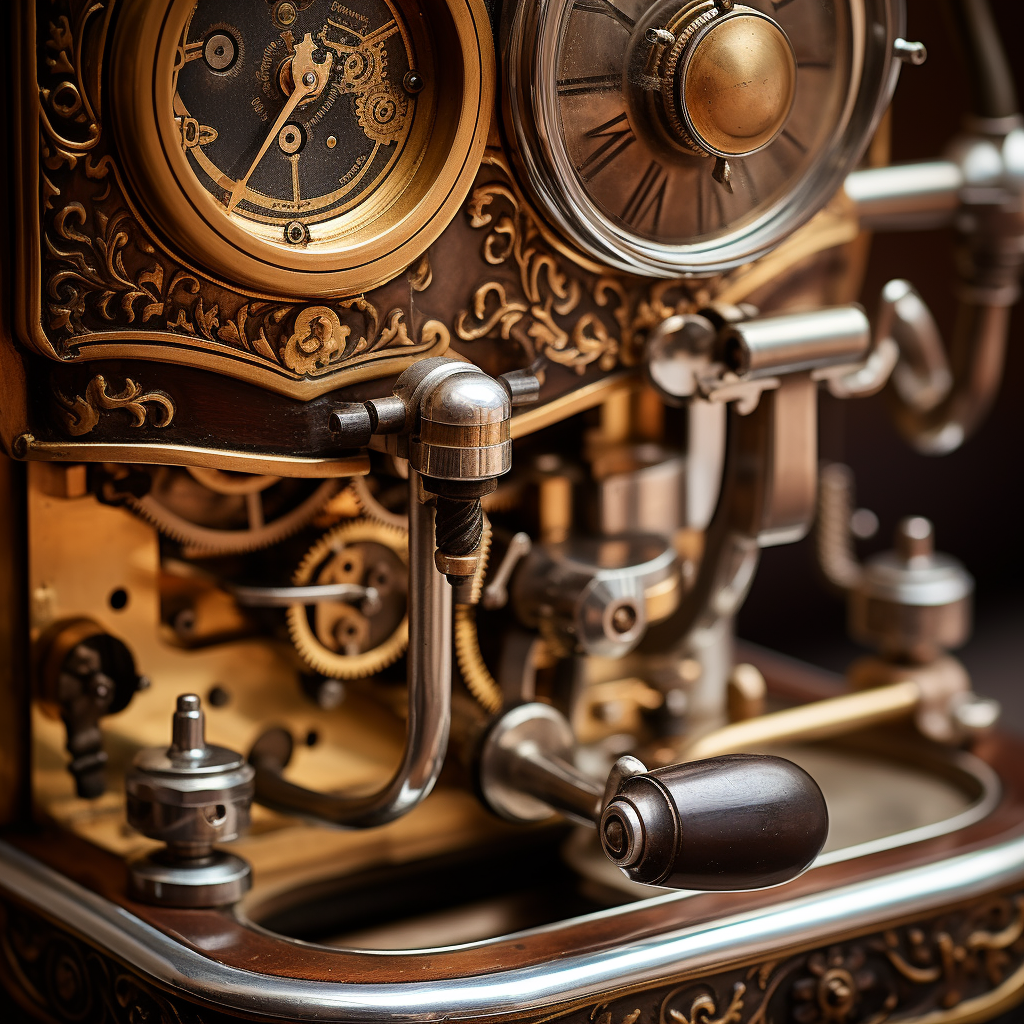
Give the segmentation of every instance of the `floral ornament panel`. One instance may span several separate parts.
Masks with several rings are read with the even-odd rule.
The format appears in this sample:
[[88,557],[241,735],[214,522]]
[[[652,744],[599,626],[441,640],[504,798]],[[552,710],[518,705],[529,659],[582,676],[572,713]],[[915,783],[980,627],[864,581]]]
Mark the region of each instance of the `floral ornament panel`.
[[962,1010],[983,1016],[985,1002],[1016,993],[1024,998],[1024,894],[989,898],[970,908],[922,922],[823,947],[804,953],[639,992],[557,1020],[565,1024],[878,1024],[916,1021],[932,1013]]

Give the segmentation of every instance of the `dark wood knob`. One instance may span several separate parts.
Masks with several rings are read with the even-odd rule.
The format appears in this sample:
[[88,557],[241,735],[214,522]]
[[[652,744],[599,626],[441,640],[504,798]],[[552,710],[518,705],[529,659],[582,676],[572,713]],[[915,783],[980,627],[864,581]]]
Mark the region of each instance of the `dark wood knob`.
[[671,888],[709,890],[744,890],[771,886],[794,878],[807,868],[823,847],[828,833],[828,815],[824,797],[814,780],[799,766],[775,756],[734,754],[669,767],[626,778],[603,812],[599,833],[605,854],[634,881]]

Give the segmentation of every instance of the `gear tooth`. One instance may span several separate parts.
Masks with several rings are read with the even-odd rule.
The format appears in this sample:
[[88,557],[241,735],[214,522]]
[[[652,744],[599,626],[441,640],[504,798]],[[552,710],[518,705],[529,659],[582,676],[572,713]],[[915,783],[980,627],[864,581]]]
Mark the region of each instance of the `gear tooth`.
[[[238,554],[259,550],[279,542],[299,531],[316,515],[341,487],[341,480],[329,479],[323,481],[313,493],[291,511],[256,530],[229,530],[221,531],[196,525],[172,512],[150,495],[142,499],[129,497],[127,503],[130,508],[153,525],[164,535],[203,554]],[[223,538],[217,537],[218,533],[224,534]]]

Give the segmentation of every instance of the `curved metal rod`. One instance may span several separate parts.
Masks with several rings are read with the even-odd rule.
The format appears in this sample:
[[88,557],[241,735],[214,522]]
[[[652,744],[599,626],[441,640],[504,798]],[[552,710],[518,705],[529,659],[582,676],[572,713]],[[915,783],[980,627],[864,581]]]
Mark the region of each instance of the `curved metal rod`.
[[[948,356],[933,341],[938,335],[927,309],[912,321],[894,316],[894,334],[904,356],[891,384],[897,426],[906,439],[922,454],[941,455],[955,451],[976,431],[996,400],[1002,379],[1011,309],[1016,297],[1016,289],[1003,288],[989,290],[967,289],[961,299]],[[908,293],[907,298],[916,297],[916,293]]]
[[1018,281],[1024,256],[1024,136],[1018,98],[1011,70],[988,0],[946,0],[962,48],[972,86],[972,117],[968,122],[968,134],[954,141],[946,160],[923,164],[858,171],[848,177],[845,190],[855,203],[862,226],[870,230],[932,228],[955,223],[959,236],[960,303],[948,352],[928,309],[906,281],[890,282],[883,295],[878,332],[881,339],[894,338],[902,354],[890,387],[898,429],[919,452],[937,456],[957,450],[982,422],[996,400],[1003,372],[1010,312],[1018,297]]
[[778,389],[763,394],[755,411],[743,417],[732,403],[729,408],[727,448],[720,499],[706,533],[705,546],[695,584],[670,618],[649,628],[639,650],[652,654],[674,649],[681,638],[736,614],[749,592],[759,561],[761,548],[798,541],[804,537],[815,512],[817,461],[817,386],[808,373],[786,378]]
[[317,792],[284,780],[282,761],[265,752],[254,758],[256,801],[283,813],[316,819],[338,826],[363,829],[383,825],[407,813],[431,792],[441,771],[448,744],[451,703],[451,628],[452,594],[450,586],[434,565],[433,509],[423,501],[418,474],[410,470],[409,479],[410,537],[409,580],[408,719],[406,744],[402,762],[391,780],[375,793],[357,797]]

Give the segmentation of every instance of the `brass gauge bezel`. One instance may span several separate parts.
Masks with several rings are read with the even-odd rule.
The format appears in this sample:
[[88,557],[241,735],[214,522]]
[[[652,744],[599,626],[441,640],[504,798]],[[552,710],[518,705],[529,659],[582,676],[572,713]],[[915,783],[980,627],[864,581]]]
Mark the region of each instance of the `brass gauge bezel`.
[[[816,167],[764,212],[719,235],[683,244],[655,240],[631,231],[605,213],[584,188],[564,141],[556,85],[566,19],[577,0],[539,0],[512,5],[503,35],[504,125],[514,166],[531,200],[565,241],[583,266],[607,265],[632,274],[655,278],[708,277],[748,264],[772,251],[819,212],[839,189],[864,152],[895,90],[900,64],[894,56],[895,41],[906,33],[905,0],[848,0],[855,49],[849,58],[852,74],[845,105]],[[713,0],[681,0],[681,8],[689,18],[719,7]]]
[[127,0],[118,22],[110,65],[119,70],[112,84],[114,129],[140,213],[169,251],[220,279],[264,296],[325,298],[366,291],[393,278],[415,261],[444,230],[469,192],[486,143],[495,77],[490,25],[481,0],[398,0],[419,51],[432,53],[423,104],[433,104],[433,116],[415,118],[403,154],[394,170],[395,181],[331,220],[332,238],[300,246],[270,241],[247,227],[243,217],[230,212],[204,187],[187,161],[172,114],[175,52],[195,0]]

